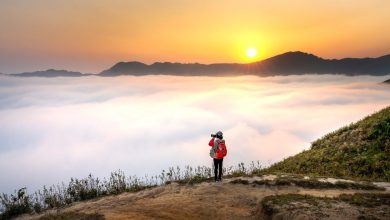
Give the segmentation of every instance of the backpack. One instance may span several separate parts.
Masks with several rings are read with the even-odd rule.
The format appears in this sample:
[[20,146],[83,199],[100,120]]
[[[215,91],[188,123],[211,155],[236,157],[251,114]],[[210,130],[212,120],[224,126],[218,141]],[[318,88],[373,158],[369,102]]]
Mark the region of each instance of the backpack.
[[215,158],[215,154],[216,152],[215,147],[212,147],[210,150],[209,154],[211,158]]
[[227,150],[226,145],[224,140],[223,140],[219,142],[217,150],[215,156],[220,159],[225,157],[227,154]]
[[209,154],[211,158],[217,158],[215,157],[221,158],[225,157],[227,154],[227,149],[224,140],[220,141],[219,142],[217,147],[214,146],[214,138],[212,138],[209,142],[209,146],[211,146],[211,148]]
[[215,146],[214,148],[214,138],[212,138],[209,142],[209,146],[211,146],[209,154],[211,158],[215,158],[215,154],[217,150]]

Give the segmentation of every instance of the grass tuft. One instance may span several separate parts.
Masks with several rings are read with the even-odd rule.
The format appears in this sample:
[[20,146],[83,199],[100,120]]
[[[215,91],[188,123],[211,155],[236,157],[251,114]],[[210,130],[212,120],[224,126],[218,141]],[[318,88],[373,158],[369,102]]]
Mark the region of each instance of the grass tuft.
[[236,179],[229,182],[232,184],[239,184],[248,185],[249,183],[249,181],[247,180],[240,179]]
[[354,206],[358,206],[370,208],[372,207],[384,205],[390,205],[390,194],[378,193],[356,193],[354,194],[342,194],[339,196],[334,198],[324,197],[319,197],[307,195],[298,194],[294,194],[274,195],[265,197],[261,202],[262,210],[267,216],[271,216],[283,210],[301,209],[303,207],[313,206],[318,208],[320,204],[324,204],[328,205],[332,203],[344,202]]

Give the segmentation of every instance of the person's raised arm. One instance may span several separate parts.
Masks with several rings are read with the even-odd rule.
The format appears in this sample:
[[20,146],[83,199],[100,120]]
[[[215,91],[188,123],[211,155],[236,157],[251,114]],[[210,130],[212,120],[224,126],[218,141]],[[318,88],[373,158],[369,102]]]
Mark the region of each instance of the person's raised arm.
[[212,147],[214,146],[214,138],[215,140],[214,136],[209,142],[209,146]]

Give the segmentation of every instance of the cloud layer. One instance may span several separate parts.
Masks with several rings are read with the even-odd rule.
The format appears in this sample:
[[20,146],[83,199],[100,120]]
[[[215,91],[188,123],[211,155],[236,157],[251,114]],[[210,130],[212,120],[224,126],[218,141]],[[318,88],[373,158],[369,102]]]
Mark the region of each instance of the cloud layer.
[[377,83],[386,79],[382,77],[351,77],[326,75],[322,76],[304,76],[270,77],[263,78],[250,76],[240,77],[189,77],[159,76],[102,78],[93,76],[80,78],[21,78],[0,76],[0,172],[1,176],[0,191],[4,193],[23,186],[33,189],[63,181],[67,182],[70,177],[83,177],[91,173],[101,177],[108,176],[109,172],[119,169],[123,170],[128,174],[142,175],[146,174],[153,175],[170,166],[199,165],[211,165],[207,145],[210,133],[220,130],[224,132],[228,148],[228,156],[224,162],[225,166],[235,165],[240,162],[260,161],[264,166],[309,148],[311,142],[325,134],[374,112],[390,104],[390,87]]

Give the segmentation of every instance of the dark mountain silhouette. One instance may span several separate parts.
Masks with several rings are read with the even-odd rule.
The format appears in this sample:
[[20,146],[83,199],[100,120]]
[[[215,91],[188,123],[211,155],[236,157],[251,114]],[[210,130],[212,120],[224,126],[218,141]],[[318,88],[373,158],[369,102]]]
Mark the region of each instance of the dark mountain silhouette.
[[134,75],[138,76],[143,75],[149,75],[153,74],[158,75],[181,75],[185,76],[198,75],[229,75],[229,73],[236,75],[236,73],[240,73],[240,69],[239,69],[242,64],[216,64],[182,63],[161,62],[157,62],[150,65],[138,62],[121,62],[116,64],[111,68],[100,73],[99,75],[106,76],[129,75]]
[[83,74],[79,72],[74,72],[65,70],[61,70],[50,69],[43,71],[27,72],[15,74],[10,74],[8,75],[23,77],[77,77],[90,75],[92,74]]
[[385,75],[390,74],[390,55],[374,58],[346,58],[338,60],[336,59],[324,59],[311,54],[299,52],[289,52],[266,59],[262,61],[246,64],[229,63],[211,64],[205,64],[193,63],[187,64],[166,62],[162,63],[158,62],[150,65],[138,62],[121,62],[116,64],[111,68],[100,73],[103,76],[132,75],[148,75],[152,74],[173,75],[191,76],[195,75],[199,76],[206,75],[217,76],[240,75],[257,75],[261,76],[278,75],[303,74],[330,74],[359,75]]
[[[227,76],[250,75],[264,76],[302,74],[340,74],[352,76],[357,75],[373,75],[377,76],[390,74],[390,54],[385,56],[374,58],[355,58],[333,59],[323,59],[312,54],[296,51],[298,52],[289,52],[282,54],[260,61],[246,64],[232,63],[201,64],[199,63],[185,63],[157,62],[150,65],[135,61],[129,62],[120,62],[96,75],[99,76],[107,76],[130,75],[138,76],[147,75],[168,75],[191,76]],[[8,74],[13,76],[28,77],[34,76],[39,77],[57,77],[61,76],[70,77],[76,77],[92,75],[93,74],[85,74],[63,70],[50,69],[45,71],[26,72],[15,74]]]
[[385,81],[383,82],[385,83],[389,83],[390,85],[390,79]]

